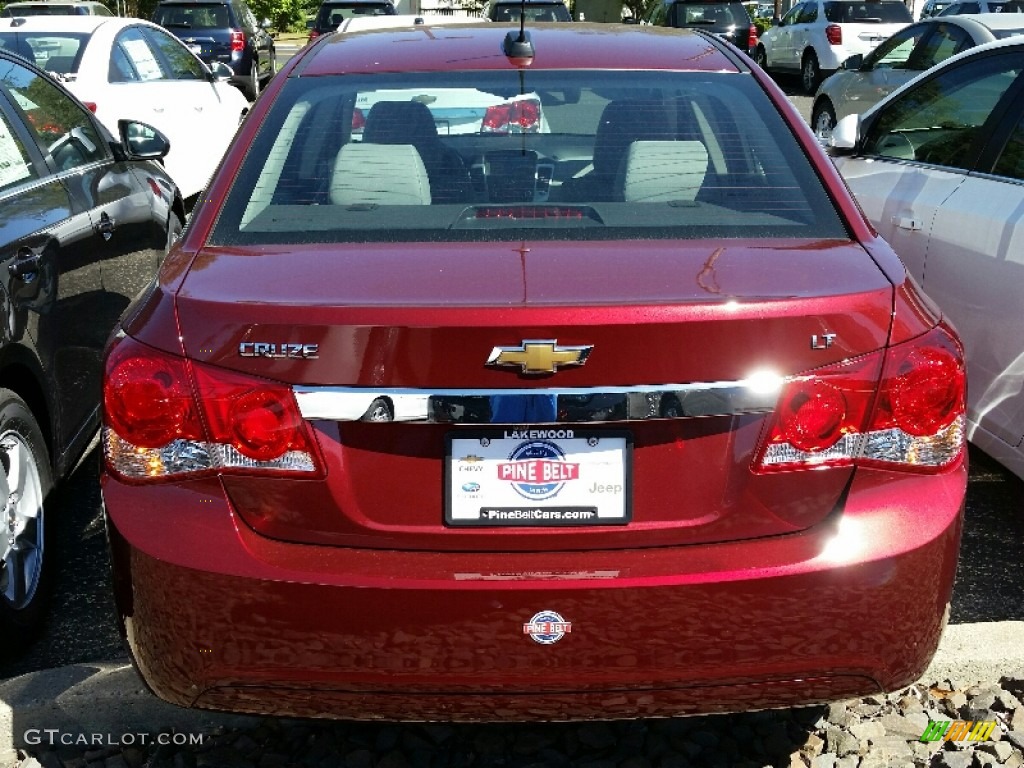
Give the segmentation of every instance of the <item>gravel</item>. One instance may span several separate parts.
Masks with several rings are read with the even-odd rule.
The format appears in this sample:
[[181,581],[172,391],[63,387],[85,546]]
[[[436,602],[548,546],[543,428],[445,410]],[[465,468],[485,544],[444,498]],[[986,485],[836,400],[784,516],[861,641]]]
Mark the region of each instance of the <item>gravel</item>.
[[[265,718],[241,728],[216,727],[201,734],[201,745],[65,746],[18,750],[0,765],[21,768],[419,768],[469,768],[473,766],[520,768],[903,768],[930,766],[942,768],[1024,767],[1024,673],[986,683],[950,679],[925,680],[895,693],[804,708],[676,719],[546,724],[486,724],[474,725],[358,723]],[[929,721],[996,721],[991,737],[983,741],[920,741]],[[184,741],[185,734],[165,734],[164,742]]]

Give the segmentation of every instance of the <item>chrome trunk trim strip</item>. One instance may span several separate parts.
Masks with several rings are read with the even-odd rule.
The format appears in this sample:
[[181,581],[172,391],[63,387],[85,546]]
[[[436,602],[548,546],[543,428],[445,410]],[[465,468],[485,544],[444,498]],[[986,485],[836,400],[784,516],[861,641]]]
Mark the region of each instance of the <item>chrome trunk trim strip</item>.
[[307,420],[356,421],[393,421],[431,423],[514,424],[583,423],[720,416],[772,412],[784,379],[769,377],[732,382],[654,385],[623,387],[511,389],[423,389],[295,386],[293,390],[302,416]]

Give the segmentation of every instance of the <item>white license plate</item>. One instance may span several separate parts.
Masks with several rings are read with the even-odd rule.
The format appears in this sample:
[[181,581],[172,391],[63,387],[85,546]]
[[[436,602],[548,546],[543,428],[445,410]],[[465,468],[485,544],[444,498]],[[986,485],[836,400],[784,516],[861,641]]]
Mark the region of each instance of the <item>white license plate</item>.
[[631,441],[629,433],[561,428],[526,427],[499,429],[479,432],[450,434],[447,441],[445,522],[452,526],[565,526],[626,524],[631,516]]

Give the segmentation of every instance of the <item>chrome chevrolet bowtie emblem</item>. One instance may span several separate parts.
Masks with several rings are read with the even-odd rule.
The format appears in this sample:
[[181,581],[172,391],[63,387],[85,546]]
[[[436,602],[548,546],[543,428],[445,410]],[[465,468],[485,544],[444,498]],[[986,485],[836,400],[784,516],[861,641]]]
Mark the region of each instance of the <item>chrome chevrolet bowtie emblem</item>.
[[578,346],[559,346],[556,340],[524,340],[519,347],[494,347],[487,361],[487,365],[520,367],[522,374],[538,374],[553,373],[561,366],[584,364],[594,345]]

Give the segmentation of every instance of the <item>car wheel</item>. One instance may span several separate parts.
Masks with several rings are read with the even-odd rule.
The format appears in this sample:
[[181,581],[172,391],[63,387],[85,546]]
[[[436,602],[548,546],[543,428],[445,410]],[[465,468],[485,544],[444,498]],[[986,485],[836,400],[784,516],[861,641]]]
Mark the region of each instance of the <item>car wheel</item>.
[[393,421],[393,415],[391,405],[383,398],[376,398],[370,405],[361,420],[363,421],[380,422]]
[[251,66],[249,91],[248,96],[250,101],[255,101],[259,95],[260,91],[260,86],[258,62],[254,56]]
[[828,140],[836,124],[836,116],[833,108],[830,102],[824,100],[820,103],[815,105],[812,112],[811,125],[816,135],[820,141]]
[[0,389],[0,496],[3,500],[2,522],[4,534],[0,544],[0,634],[18,644],[26,643],[40,626],[44,613],[48,564],[45,558],[48,541],[46,535],[47,516],[44,512],[44,502],[52,486],[48,454],[42,433],[26,403],[11,390]]
[[758,66],[767,72],[767,67],[768,63],[765,49],[760,45],[755,49],[754,61]]
[[814,51],[810,51],[805,54],[801,69],[801,80],[802,86],[806,94],[813,95],[816,91],[821,79],[821,74],[818,60]]

